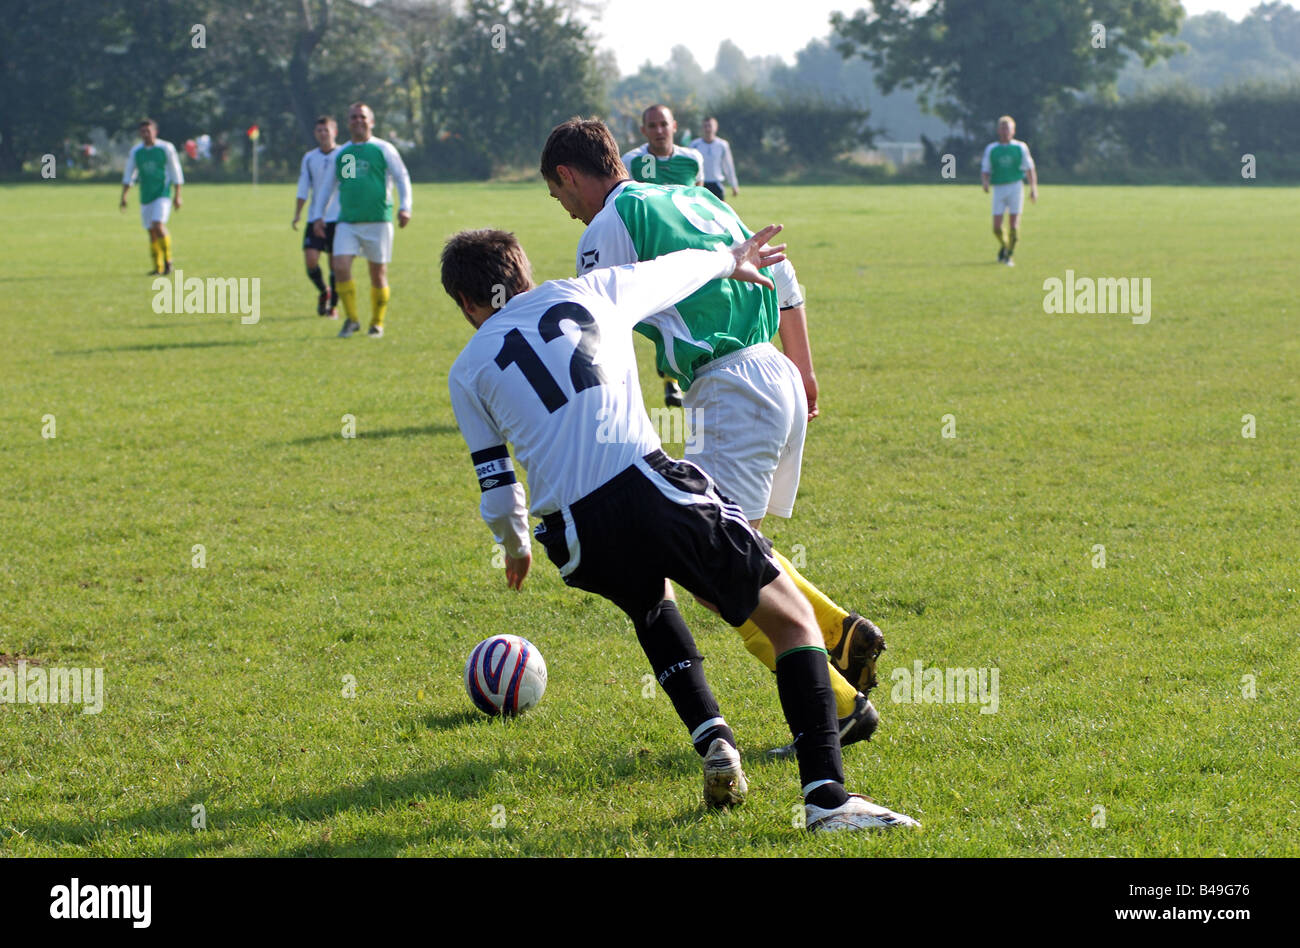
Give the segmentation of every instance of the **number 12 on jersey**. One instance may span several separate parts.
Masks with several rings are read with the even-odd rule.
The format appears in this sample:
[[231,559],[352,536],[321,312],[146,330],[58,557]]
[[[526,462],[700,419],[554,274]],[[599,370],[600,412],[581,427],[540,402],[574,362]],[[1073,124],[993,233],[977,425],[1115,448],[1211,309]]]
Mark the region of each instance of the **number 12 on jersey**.
[[[549,308],[539,320],[538,331],[544,343],[550,343],[564,336],[560,323],[565,320],[572,322],[579,328],[581,334],[569,363],[569,372],[574,394],[605,383],[607,379],[600,367],[593,363],[600,340],[599,328],[588,310],[575,302],[563,302]],[[494,361],[503,372],[512,364],[518,367],[549,413],[554,413],[568,402],[568,397],[520,330],[516,328],[508,332]]]

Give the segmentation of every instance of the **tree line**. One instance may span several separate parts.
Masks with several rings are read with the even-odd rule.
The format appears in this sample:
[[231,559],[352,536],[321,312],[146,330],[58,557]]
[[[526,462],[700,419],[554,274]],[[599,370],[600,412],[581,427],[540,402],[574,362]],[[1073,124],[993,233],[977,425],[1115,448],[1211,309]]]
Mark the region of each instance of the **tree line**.
[[377,134],[395,141],[417,178],[483,178],[513,170],[532,170],[548,129],[574,114],[603,116],[627,146],[638,141],[639,110],[654,100],[672,105],[683,129],[697,130],[705,113],[718,113],[745,180],[816,180],[820,174],[870,175],[855,159],[877,139],[910,140],[924,135],[931,160],[951,152],[967,165],[990,138],[995,116],[1009,111],[1043,167],[1064,176],[1149,180],[1218,179],[1227,163],[1254,154],[1262,177],[1298,178],[1295,115],[1300,114],[1300,11],[1279,2],[1262,3],[1239,25],[1215,14],[1185,20],[1177,0],[1020,0],[1014,5],[974,0],[870,0],[867,10],[833,16],[828,37],[808,44],[789,66],[777,58],[750,58],[724,40],[713,68],[705,71],[684,47],[673,48],[664,62],[621,77],[611,54],[598,50],[584,16],[591,4],[580,0],[385,0],[366,5],[352,0],[63,0],[56,4],[14,4],[0,33],[0,77],[9,95],[0,116],[0,174],[12,177],[102,130],[122,141],[133,137],[137,119],[149,114],[175,144],[209,134],[219,161],[204,162],[199,175],[245,177],[253,145],[245,132],[256,124],[262,174],[292,176],[318,113],[343,114],[350,101],[365,100],[376,110]]

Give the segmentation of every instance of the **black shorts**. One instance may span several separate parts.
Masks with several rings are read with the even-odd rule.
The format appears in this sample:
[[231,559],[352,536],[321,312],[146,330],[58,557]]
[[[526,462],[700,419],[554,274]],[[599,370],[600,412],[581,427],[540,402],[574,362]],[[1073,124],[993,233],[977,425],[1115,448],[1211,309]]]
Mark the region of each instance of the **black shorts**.
[[567,508],[545,516],[535,533],[568,585],[599,594],[632,615],[643,615],[662,599],[665,577],[716,607],[729,625],[738,626],[748,619],[758,604],[760,590],[780,574],[769,554],[771,543],[752,530],[740,509],[720,494],[710,478],[694,465],[656,451],[643,458],[649,473],[634,465]]
[[720,182],[712,181],[704,181],[703,186],[721,200],[724,200],[724,188]]
[[314,222],[308,222],[305,232],[302,246],[303,250],[312,249],[327,253],[332,253],[332,246],[337,222],[326,222],[325,227],[325,238],[319,238],[315,236],[314,227]]

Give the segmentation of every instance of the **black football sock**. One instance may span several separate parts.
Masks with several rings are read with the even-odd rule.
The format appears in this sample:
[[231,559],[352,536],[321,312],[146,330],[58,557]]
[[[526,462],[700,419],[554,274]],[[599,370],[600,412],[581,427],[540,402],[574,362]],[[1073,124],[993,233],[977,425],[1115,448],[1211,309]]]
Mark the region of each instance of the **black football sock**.
[[322,273],[319,267],[307,268],[307,275],[312,282],[317,288],[319,292],[326,292],[326,287],[322,277]]
[[335,281],[335,275],[331,266],[329,277],[330,305],[335,308],[340,300],[337,292]]
[[639,640],[659,684],[668,695],[676,711],[690,733],[693,746],[702,757],[714,739],[722,738],[735,747],[734,734],[725,721],[703,673],[702,662],[691,633],[682,618],[675,602],[664,599],[640,617],[630,611]]
[[828,809],[842,805],[849,798],[843,786],[844,779],[834,697],[827,669],[827,652],[821,648],[809,646],[789,650],[776,658],[777,689],[782,708],[794,737],[802,790],[806,802]]

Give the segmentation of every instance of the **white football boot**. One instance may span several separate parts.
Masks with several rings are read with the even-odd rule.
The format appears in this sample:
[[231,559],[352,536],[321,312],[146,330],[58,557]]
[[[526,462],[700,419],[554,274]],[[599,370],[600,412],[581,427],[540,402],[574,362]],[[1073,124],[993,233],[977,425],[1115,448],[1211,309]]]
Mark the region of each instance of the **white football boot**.
[[748,789],[747,781],[742,769],[739,753],[736,748],[720,737],[712,741],[703,761],[704,773],[704,798],[707,806],[717,808],[739,805],[744,802]]
[[807,831],[814,832],[847,831],[867,829],[888,829],[903,827],[921,828],[921,824],[913,818],[876,804],[857,794],[850,794],[848,801],[839,807],[826,809],[810,804],[805,804],[805,823]]

